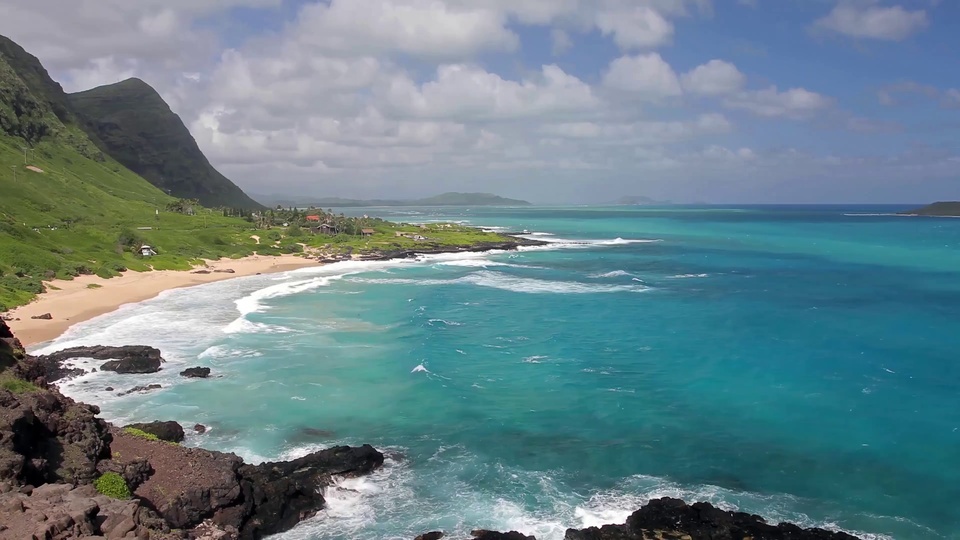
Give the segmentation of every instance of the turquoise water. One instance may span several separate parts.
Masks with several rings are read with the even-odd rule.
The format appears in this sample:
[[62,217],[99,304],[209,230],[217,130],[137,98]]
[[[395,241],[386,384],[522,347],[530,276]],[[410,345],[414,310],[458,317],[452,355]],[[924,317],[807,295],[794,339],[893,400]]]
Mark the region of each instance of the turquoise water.
[[[102,406],[105,417],[119,421],[170,419],[212,427],[205,435],[191,435],[187,443],[236,452],[252,462],[291,457],[334,444],[371,443],[390,452],[386,468],[370,478],[345,481],[328,491],[329,510],[282,537],[293,539],[408,539],[426,530],[516,529],[546,539],[562,538],[565,528],[620,521],[650,497],[668,495],[709,502],[783,520],[860,532],[869,538],[925,539],[960,538],[960,330],[960,220],[883,216],[890,208],[748,207],[668,209],[596,208],[464,209],[362,209],[355,212],[414,222],[451,220],[533,234],[551,246],[512,253],[428,257],[418,262],[358,263],[241,279],[172,292],[74,328],[49,348],[85,343],[155,345],[171,363],[162,373],[135,380],[101,372],[70,383],[65,392]],[[118,398],[101,389],[149,383],[165,385],[156,393]],[[217,378],[185,382],[175,373],[189,364],[210,366]]]

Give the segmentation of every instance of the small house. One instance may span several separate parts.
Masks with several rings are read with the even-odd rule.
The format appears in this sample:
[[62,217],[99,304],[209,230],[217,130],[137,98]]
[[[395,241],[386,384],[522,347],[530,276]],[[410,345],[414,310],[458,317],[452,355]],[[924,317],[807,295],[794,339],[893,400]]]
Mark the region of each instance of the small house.
[[148,257],[157,255],[157,253],[153,250],[151,246],[147,245],[142,245],[139,250],[141,256]]
[[375,234],[375,230],[367,228],[361,229],[361,233],[363,237],[370,237],[374,235]]
[[305,219],[309,222],[319,222],[320,220],[320,216],[318,215],[307,215]]

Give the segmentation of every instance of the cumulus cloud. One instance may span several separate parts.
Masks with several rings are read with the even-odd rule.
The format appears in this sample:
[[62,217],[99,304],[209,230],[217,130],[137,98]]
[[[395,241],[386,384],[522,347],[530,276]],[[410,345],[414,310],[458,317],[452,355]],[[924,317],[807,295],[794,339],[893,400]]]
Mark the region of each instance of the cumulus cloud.
[[833,8],[831,12],[814,23],[814,29],[840,34],[849,37],[893,41],[901,41],[927,27],[929,23],[926,11],[922,10],[910,11],[898,5],[886,7],[876,5],[847,2],[842,2]]
[[765,89],[741,92],[736,95],[725,100],[726,107],[745,110],[759,116],[774,118],[778,117],[782,118],[799,119],[808,117],[819,111],[829,108],[833,103],[831,99],[821,94],[801,88],[794,88],[782,91],[775,86],[771,86]]
[[922,84],[915,81],[902,81],[882,87],[877,93],[878,102],[883,105],[890,106],[903,104],[920,98],[926,101],[936,103],[945,108],[951,108],[960,107],[960,90],[954,88],[942,89],[932,85]]
[[648,6],[642,5],[637,5],[621,10],[600,11],[596,17],[596,25],[604,35],[612,35],[614,40],[620,48],[625,50],[657,47],[670,42],[674,32],[674,25],[657,11]]
[[744,87],[747,78],[732,64],[722,60],[714,59],[689,71],[682,76],[682,83],[685,90],[690,93],[709,96],[725,95],[735,93]]
[[681,95],[682,90],[679,78],[670,65],[656,52],[642,55],[630,56],[623,56],[612,61],[604,75],[602,83],[607,88],[628,94],[633,98],[653,101]]

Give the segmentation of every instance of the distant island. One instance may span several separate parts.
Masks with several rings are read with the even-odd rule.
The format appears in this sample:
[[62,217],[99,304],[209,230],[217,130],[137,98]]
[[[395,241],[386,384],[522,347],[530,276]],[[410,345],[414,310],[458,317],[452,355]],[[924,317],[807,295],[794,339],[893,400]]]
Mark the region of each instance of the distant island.
[[531,206],[529,201],[507,198],[488,193],[470,193],[448,192],[439,195],[427,198],[407,200],[381,199],[371,199],[367,200],[332,197],[313,199],[302,199],[294,200],[280,196],[258,196],[259,201],[269,206],[300,207],[311,206],[325,208],[396,206]]
[[659,200],[644,196],[624,196],[617,200],[614,204],[619,205],[669,205],[673,204],[671,201]]
[[960,217],[960,201],[941,201],[919,208],[898,213],[904,215],[938,217]]

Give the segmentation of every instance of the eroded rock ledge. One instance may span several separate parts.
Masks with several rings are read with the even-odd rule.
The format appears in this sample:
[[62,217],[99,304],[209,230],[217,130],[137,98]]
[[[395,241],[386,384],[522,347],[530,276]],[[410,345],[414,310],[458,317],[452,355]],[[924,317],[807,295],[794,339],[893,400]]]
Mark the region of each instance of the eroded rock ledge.
[[[564,540],[859,540],[850,534],[814,528],[805,529],[793,524],[783,523],[772,525],[765,522],[760,516],[739,512],[725,511],[703,502],[690,505],[681,500],[666,497],[652,500],[631,515],[624,524],[612,525],[582,529],[567,529]],[[473,540],[536,540],[534,536],[527,536],[515,531],[504,533],[477,529],[472,535]],[[416,540],[438,540],[442,538],[456,539],[436,531],[419,536]]]

